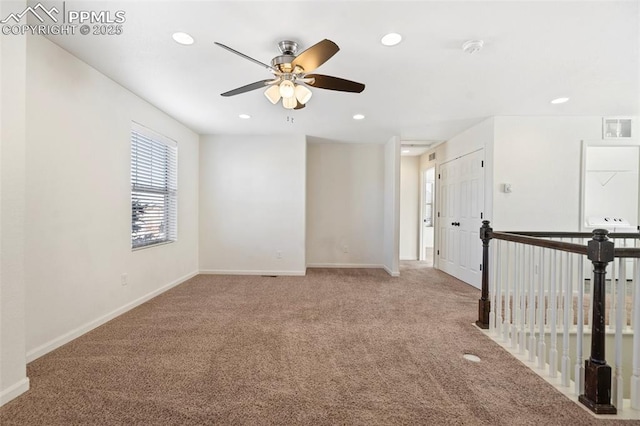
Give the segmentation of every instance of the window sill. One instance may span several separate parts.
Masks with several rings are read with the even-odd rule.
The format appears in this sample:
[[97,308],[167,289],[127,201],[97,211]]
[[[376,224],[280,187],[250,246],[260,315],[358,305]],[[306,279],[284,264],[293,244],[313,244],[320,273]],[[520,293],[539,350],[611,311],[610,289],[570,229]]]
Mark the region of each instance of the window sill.
[[176,242],[174,241],[162,241],[164,242],[160,242],[146,245],[138,247],[132,247],[132,252],[138,251],[151,248],[167,245]]

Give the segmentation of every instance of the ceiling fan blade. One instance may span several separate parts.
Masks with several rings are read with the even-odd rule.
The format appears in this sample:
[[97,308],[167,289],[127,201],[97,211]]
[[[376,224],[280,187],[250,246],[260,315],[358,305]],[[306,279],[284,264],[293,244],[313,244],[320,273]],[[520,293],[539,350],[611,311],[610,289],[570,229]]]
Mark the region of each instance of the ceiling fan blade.
[[306,72],[310,72],[319,67],[339,51],[339,47],[335,43],[327,39],[325,39],[320,42],[312,46],[301,53],[292,61],[292,67],[300,66]]
[[271,71],[278,71],[273,67],[248,56],[219,42],[215,42],[213,43],[231,52],[248,60],[265,68]]
[[254,90],[268,86],[274,80],[264,80],[256,82],[237,88],[232,90],[221,94],[221,96],[227,97],[236,95]]
[[365,89],[365,85],[357,82],[336,77],[317,74],[307,74],[304,78],[312,78],[314,79],[313,83],[306,83],[313,87],[331,90],[347,92],[360,93]]
[[306,105],[301,103],[298,100],[296,107],[295,106],[294,110],[297,110],[305,108]]

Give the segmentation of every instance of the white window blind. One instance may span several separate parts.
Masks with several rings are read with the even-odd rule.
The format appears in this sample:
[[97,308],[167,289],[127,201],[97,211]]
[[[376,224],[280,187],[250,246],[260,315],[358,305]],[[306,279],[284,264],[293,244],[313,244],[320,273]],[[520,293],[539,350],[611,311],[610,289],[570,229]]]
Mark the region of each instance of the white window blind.
[[177,240],[177,146],[176,142],[135,123],[132,123],[131,138],[131,197],[132,217],[131,240],[134,249]]

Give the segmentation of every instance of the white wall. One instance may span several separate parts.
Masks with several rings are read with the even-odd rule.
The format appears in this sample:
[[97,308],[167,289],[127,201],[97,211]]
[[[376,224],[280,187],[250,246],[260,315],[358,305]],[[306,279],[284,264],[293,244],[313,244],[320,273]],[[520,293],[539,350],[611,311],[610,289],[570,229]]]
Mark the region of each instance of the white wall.
[[[169,287],[195,274],[198,268],[198,135],[43,37],[29,37],[27,54],[27,135],[26,224],[27,347],[29,359],[34,359]],[[130,238],[131,223],[130,202],[130,133],[132,120],[178,141],[178,242],[132,252]],[[121,285],[122,273],[128,274],[128,286]]]
[[307,266],[347,266],[362,267],[371,266],[380,267],[383,263],[383,237],[384,217],[383,210],[385,169],[384,171],[384,145],[372,144],[358,144],[318,142],[310,137],[307,152]]
[[[494,212],[492,222],[493,229],[505,231],[526,230],[535,231],[578,231],[580,227],[581,161],[581,140],[601,139],[601,117],[495,117],[494,168]],[[512,183],[512,193],[504,193],[501,186],[505,183]]]
[[420,216],[420,156],[401,156],[400,185],[400,249],[399,256],[400,260],[418,260],[419,230],[421,225]]
[[[25,202],[24,196],[25,176],[25,90],[26,38],[22,36],[0,36],[0,236],[0,406],[29,389],[29,381],[26,375],[24,262]],[[6,3],[0,3],[0,16],[6,16],[11,12],[22,9],[19,2],[13,2],[9,11]]]
[[384,151],[384,235],[383,243],[384,249],[384,268],[391,276],[399,276],[399,256],[400,190],[400,141],[398,137],[393,137],[385,144]]
[[[435,149],[437,163],[440,164],[481,149],[489,149],[493,143],[494,137],[494,118],[491,117],[451,138],[446,142],[437,146]],[[428,155],[431,151],[424,155]]]
[[200,271],[207,273],[299,275],[305,274],[305,204],[306,140],[304,136],[210,136],[202,137],[200,148]]

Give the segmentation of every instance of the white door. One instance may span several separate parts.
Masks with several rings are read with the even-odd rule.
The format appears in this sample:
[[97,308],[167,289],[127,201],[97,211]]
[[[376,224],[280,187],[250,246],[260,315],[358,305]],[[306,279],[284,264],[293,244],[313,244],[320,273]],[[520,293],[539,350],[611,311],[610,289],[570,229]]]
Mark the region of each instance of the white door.
[[440,167],[439,174],[440,202],[438,206],[439,216],[439,243],[437,248],[439,257],[439,268],[449,274],[478,288],[481,286],[481,260],[482,246],[479,237],[479,230],[482,224],[484,205],[484,151],[480,150],[443,164]]

